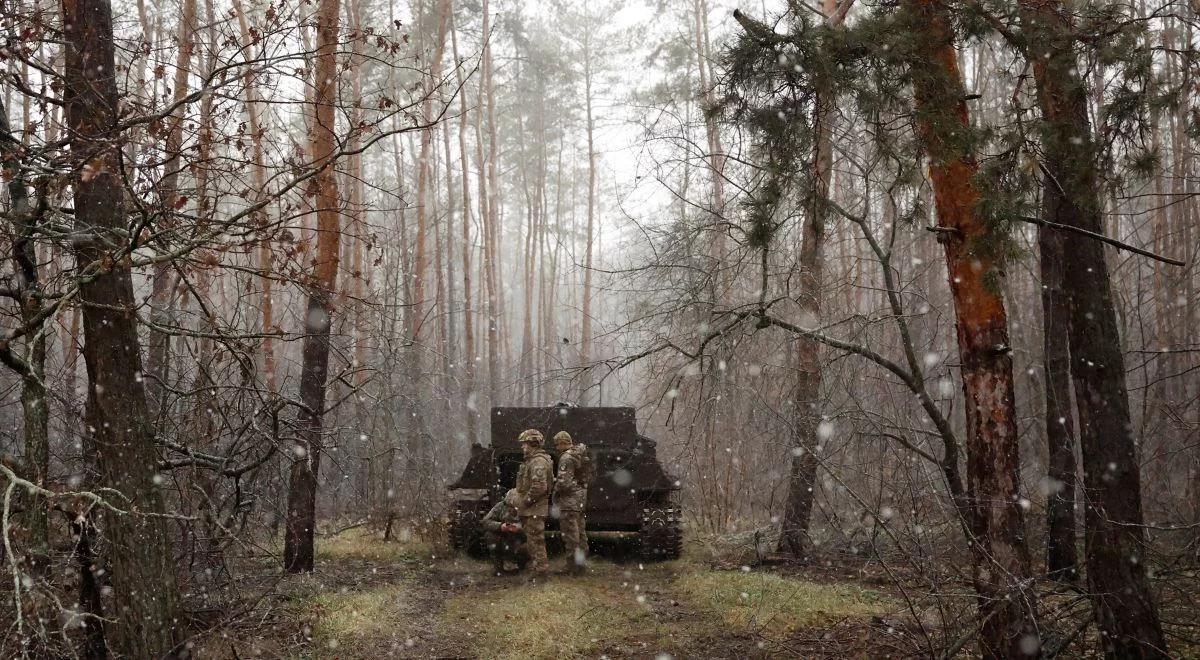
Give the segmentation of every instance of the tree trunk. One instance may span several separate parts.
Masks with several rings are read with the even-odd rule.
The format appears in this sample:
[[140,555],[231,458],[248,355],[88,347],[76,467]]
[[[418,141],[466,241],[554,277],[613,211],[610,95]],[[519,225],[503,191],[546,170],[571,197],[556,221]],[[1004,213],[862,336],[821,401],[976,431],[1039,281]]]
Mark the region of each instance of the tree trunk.
[[468,108],[461,66],[457,65],[459,58],[456,27],[452,10],[449,19],[457,86],[460,90],[458,141],[462,183],[462,213],[461,236],[464,325],[463,354],[463,391],[466,402],[467,432],[468,444],[475,443],[477,434],[478,405],[475,400],[477,383],[475,357],[474,320],[472,301],[470,211],[469,161],[467,147]]
[[[17,149],[11,146],[3,151],[2,173],[9,177],[10,216],[13,227],[12,256],[20,294],[19,305],[24,338],[24,354],[14,361],[22,381],[21,400],[23,416],[24,458],[25,478],[44,488],[49,471],[49,412],[45,384],[45,369],[47,341],[45,320],[42,316],[41,287],[35,238],[40,220],[30,201],[25,166]],[[48,511],[45,500],[29,494],[27,524],[30,540],[29,560],[32,567],[40,572],[46,568],[49,557],[49,528]],[[8,107],[0,102],[0,137],[9,145],[20,144],[12,135],[7,115]]]
[[456,279],[454,250],[455,234],[454,222],[457,211],[457,192],[455,188],[452,150],[450,137],[451,125],[447,121],[442,127],[442,144],[444,155],[444,172],[446,188],[446,223],[444,235],[444,247],[438,250],[445,260],[445,303],[446,345],[444,349],[443,361],[446,366],[447,400],[448,412],[453,416],[462,415],[456,408],[462,396],[452,397],[449,394],[451,384],[455,383],[459,362],[455,359],[459,344],[457,331],[456,316],[455,283]]
[[[788,493],[778,548],[800,558],[812,545],[809,533],[817,483],[819,432],[821,418],[820,403],[822,371],[819,359],[819,342],[801,336],[796,342],[797,378],[795,385],[791,446],[792,454]],[[820,83],[815,99],[814,124],[816,137],[813,156],[814,185],[809,206],[809,219],[804,227],[799,259],[800,276],[797,300],[801,315],[807,325],[818,328],[823,299],[824,246],[828,213],[826,201],[829,194],[832,171],[832,126],[836,111],[833,91],[828,84]],[[841,22],[836,13],[837,0],[823,0],[828,25],[836,28]]]
[[984,657],[1021,657],[1029,647],[1037,648],[1036,595],[1030,581],[1030,559],[1024,535],[1018,472],[1019,464],[1011,353],[1005,308],[995,278],[1002,276],[1001,265],[988,249],[989,228],[976,209],[979,193],[974,183],[978,165],[963,136],[971,130],[950,18],[935,0],[904,0],[902,7],[916,43],[910,67],[920,136],[927,155],[941,237],[943,241],[956,317],[957,338],[965,400],[970,545],[974,556],[974,581],[982,627],[980,639]]
[[592,357],[592,287],[596,202],[596,154],[594,142],[595,129],[593,111],[593,62],[591,48],[591,24],[585,27],[583,38],[586,127],[588,163],[588,202],[586,223],[584,273],[581,310],[580,365],[582,370],[579,403],[586,406],[591,398],[590,390],[592,382],[590,365]]
[[317,38],[314,74],[313,122],[310,129],[313,163],[318,169],[315,179],[317,226],[317,241],[305,321],[300,394],[303,407],[298,420],[299,445],[291,467],[284,555],[284,569],[294,573],[312,571],[314,566],[314,536],[318,477],[320,464],[331,332],[334,309],[333,303],[339,260],[340,232],[337,182],[332,160],[336,143],[334,105],[337,99],[337,49],[339,0],[320,0],[317,19]]
[[[479,146],[481,211],[485,213],[483,221],[484,257],[481,266],[484,271],[486,289],[488,358],[489,370],[489,403],[494,405],[500,389],[500,361],[499,308],[498,255],[496,241],[499,219],[499,197],[497,169],[498,145],[495,116],[495,96],[493,76],[494,65],[491,50],[489,0],[483,0],[483,34],[485,38],[483,57],[483,79],[480,84],[480,101],[476,129]],[[484,160],[482,156],[482,137],[479,124],[481,111],[486,107],[487,113],[489,152],[487,160],[487,180],[484,186]]]
[[[1145,570],[1146,539],[1143,524],[1138,452],[1132,429],[1123,358],[1110,281],[1102,243],[1068,234],[1064,251],[1064,291],[1068,302],[1071,372],[1075,382],[1084,473],[1085,537],[1088,582],[1107,658],[1166,658],[1168,649]],[[1066,8],[1057,0],[1022,0],[1023,19],[1030,32],[1028,42],[1044,125],[1042,134],[1048,180],[1053,184],[1053,208],[1047,220],[1097,233],[1103,232],[1094,140],[1087,111],[1086,89],[1080,75]]]
[[[254,186],[250,198],[252,203],[260,203],[268,195],[260,104],[256,79],[252,67],[247,67],[244,76],[247,124],[251,142],[252,175]],[[268,214],[264,208],[255,213],[254,223],[259,229],[258,267],[262,288],[260,302],[261,330],[264,335],[268,335],[274,331],[274,303],[272,296],[274,262],[273,243]],[[262,339],[261,347],[262,373],[267,392],[276,392],[276,368],[273,338],[267,336]],[[254,43],[241,0],[233,0],[233,7],[238,17],[239,29],[243,47],[249,49]]]
[[85,637],[83,656],[86,660],[104,660],[108,653],[108,646],[106,641],[102,595],[98,578],[99,564],[94,550],[96,533],[90,514],[80,514],[68,522],[74,542],[74,550],[80,583],[79,592],[79,610],[86,615],[82,622]]
[[[169,224],[172,216],[187,199],[180,200],[178,193],[178,181],[182,170],[183,128],[187,105],[181,103],[188,93],[188,80],[195,43],[197,0],[183,0],[180,17],[179,42],[175,65],[176,69],[172,92],[172,102],[178,105],[169,117],[162,176],[158,188],[162,217]],[[147,369],[150,376],[150,388],[151,400],[161,414],[166,401],[166,391],[170,384],[171,334],[153,328],[150,333]],[[170,261],[161,261],[152,266],[151,319],[156,326],[165,327],[174,324],[174,303],[172,299],[175,272]]]
[[[1039,233],[1039,243],[1042,289],[1044,365],[1045,377],[1045,429],[1048,453],[1047,487],[1047,572],[1054,578],[1075,582],[1079,574],[1076,544],[1075,502],[1077,486],[1074,427],[1070,386],[1070,345],[1062,339],[1069,329],[1069,312],[1062,287],[1064,251],[1063,236],[1051,229],[1042,228]],[[1043,202],[1046,215],[1050,216],[1060,203],[1060,197],[1047,179]]]
[[126,256],[105,250],[106,243],[125,244],[124,190],[118,157],[119,137],[116,133],[118,101],[111,8],[107,0],[66,0],[62,3],[65,47],[65,94],[72,156],[75,160],[74,195],[77,262],[81,271],[95,275],[80,282],[80,299],[83,306],[84,354],[89,380],[86,420],[98,451],[98,485],[116,490],[124,496],[115,503],[132,513],[104,512],[115,623],[109,630],[112,650],[125,657],[160,657],[172,651],[177,623],[178,598],[169,533],[160,492],[155,482],[157,455],[143,385],[131,274]]
[[[713,278],[713,302],[718,305],[726,285],[721,274],[725,248],[725,232],[722,228],[725,210],[725,161],[717,116],[706,113],[704,119],[711,179],[711,213],[713,239],[709,249],[715,271]],[[701,96],[710,107],[716,103],[711,88],[712,80],[710,67],[711,51],[707,19],[708,9],[706,0],[695,0],[693,4],[696,57]]]
[[[216,344],[212,336],[217,333],[216,311],[210,296],[215,275],[214,270],[219,263],[218,253],[209,249],[198,249],[197,254],[198,265],[195,269],[195,301],[200,313],[199,329],[209,335],[198,337],[197,364],[191,391],[199,394],[213,383],[210,367]],[[198,118],[197,161],[202,164],[195,173],[196,233],[202,235],[207,231],[209,216],[214,206],[209,192],[210,164],[213,147],[213,94],[206,94],[201,98]],[[213,415],[209,413],[210,399],[202,395],[196,397],[191,411],[191,426],[195,446],[202,446],[211,440]],[[210,76],[215,66],[215,18],[212,0],[205,0],[205,23],[209,45],[203,56],[202,76]],[[207,498],[201,501],[208,506]]]
[[[82,316],[80,308],[76,305],[71,307],[70,312],[69,332],[63,339],[63,360],[65,370],[63,392],[68,409],[69,424],[75,422],[79,413],[77,393],[80,325]],[[83,471],[90,471],[94,465],[88,463]]]
[[[425,352],[420,346],[422,330],[426,315],[425,286],[429,261],[426,247],[429,219],[430,215],[426,206],[430,183],[436,174],[429,165],[434,130],[432,126],[421,131],[418,159],[418,173],[416,207],[417,214],[416,245],[414,252],[413,296],[414,319],[412,340],[418,357]],[[433,97],[441,72],[443,55],[448,23],[449,0],[440,0],[437,9],[437,31],[430,62],[430,69],[424,79],[422,107],[422,118],[427,125],[433,121]]]
[[[518,242],[522,251],[520,260],[522,295],[522,330],[517,369],[518,387],[518,402],[522,405],[532,405],[533,397],[532,355],[533,327],[532,320],[533,308],[532,283],[536,260],[533,251],[537,213],[529,178],[531,166],[519,167],[521,184],[524,195],[525,217],[523,236],[519,235]],[[528,164],[528,154],[524,113],[518,113],[516,118],[519,158],[524,163]],[[515,54],[515,77],[518,81],[523,78],[521,63],[523,56],[518,45]],[[530,70],[528,74],[537,77],[537,72]]]

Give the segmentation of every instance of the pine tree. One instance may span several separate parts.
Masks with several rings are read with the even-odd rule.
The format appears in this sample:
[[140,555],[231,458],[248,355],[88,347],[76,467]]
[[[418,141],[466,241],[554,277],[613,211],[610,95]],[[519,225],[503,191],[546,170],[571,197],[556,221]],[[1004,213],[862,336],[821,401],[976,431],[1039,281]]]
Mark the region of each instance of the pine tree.
[[309,282],[300,392],[303,406],[298,424],[301,442],[291,466],[283,567],[290,572],[312,572],[314,565],[314,539],[319,472],[322,453],[328,370],[341,231],[338,188],[332,161],[336,145],[334,108],[338,80],[336,52],[338,42],[339,0],[320,0],[317,11],[317,45],[314,69],[313,121],[310,130],[311,152],[317,172],[315,178],[315,204],[317,219],[317,239],[312,276]]

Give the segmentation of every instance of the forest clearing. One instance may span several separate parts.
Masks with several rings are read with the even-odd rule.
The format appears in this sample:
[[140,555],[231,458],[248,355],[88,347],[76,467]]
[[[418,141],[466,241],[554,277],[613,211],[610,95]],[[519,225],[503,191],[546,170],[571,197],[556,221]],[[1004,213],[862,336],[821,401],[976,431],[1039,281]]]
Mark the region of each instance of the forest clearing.
[[[648,657],[709,658],[792,656],[842,658],[914,657],[933,652],[881,564],[858,557],[839,557],[837,566],[793,567],[736,565],[730,559],[744,558],[697,543],[684,559],[660,564],[639,564],[612,547],[616,559],[595,560],[587,577],[553,577],[544,584],[528,585],[513,576],[495,577],[484,563],[457,556],[437,556],[433,547],[420,540],[382,542],[381,534],[355,529],[318,543],[318,571],[273,588],[279,600],[195,640],[199,657],[407,657],[478,658]],[[1064,609],[1058,625],[1063,653],[1083,640],[1066,638],[1078,629],[1077,611],[1061,593],[1054,606]],[[969,585],[963,584],[964,603],[969,603]]]
[[644,657],[772,657],[782,652],[818,657],[875,657],[889,649],[898,656],[913,655],[921,644],[905,630],[897,630],[899,602],[870,584],[884,582],[880,577],[860,577],[858,569],[825,569],[806,579],[754,572],[732,564],[719,571],[684,560],[657,565],[625,560],[596,560],[585,577],[552,577],[543,584],[525,585],[518,577],[491,575],[485,563],[455,556],[438,558],[423,541],[383,543],[378,533],[341,534],[318,546],[318,571],[275,589],[283,598],[266,622],[254,615],[196,640],[201,657],[438,657],[485,658]]
[[812,658],[1200,658],[1200,0],[3,0],[0,19],[0,658]]

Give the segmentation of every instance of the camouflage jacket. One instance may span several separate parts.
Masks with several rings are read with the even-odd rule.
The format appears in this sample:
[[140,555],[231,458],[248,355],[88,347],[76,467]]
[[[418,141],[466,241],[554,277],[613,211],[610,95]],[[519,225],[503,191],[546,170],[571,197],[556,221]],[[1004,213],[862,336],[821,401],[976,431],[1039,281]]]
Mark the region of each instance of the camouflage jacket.
[[521,498],[521,505],[518,512],[521,517],[534,516],[547,516],[549,509],[549,500],[553,478],[553,464],[549,454],[539,448],[525,460],[519,471],[516,484],[516,488]]
[[581,455],[587,451],[585,445],[575,444],[560,456],[558,471],[555,484],[555,503],[560,511],[583,511],[587,502],[587,482],[582,472]]
[[517,510],[507,505],[502,498],[487,514],[480,523],[482,528],[487,532],[500,533],[500,526],[504,523],[519,523],[520,521]]

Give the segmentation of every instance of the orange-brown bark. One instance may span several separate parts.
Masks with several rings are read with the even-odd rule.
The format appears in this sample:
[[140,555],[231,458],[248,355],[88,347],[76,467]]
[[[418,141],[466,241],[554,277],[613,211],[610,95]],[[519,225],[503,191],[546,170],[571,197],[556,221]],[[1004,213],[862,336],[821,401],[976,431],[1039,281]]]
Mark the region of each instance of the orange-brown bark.
[[[429,162],[433,140],[433,127],[428,127],[421,131],[418,167],[417,197],[416,202],[417,221],[412,303],[414,307],[413,342],[419,344],[426,314],[425,285],[429,261],[429,255],[426,247],[429,219],[427,206],[430,199],[428,192],[432,178]],[[444,49],[448,25],[449,0],[440,0],[437,10],[437,30],[431,58],[430,69],[424,81],[424,98],[422,102],[422,119],[427,125],[433,122],[433,97],[441,76]]]
[[334,310],[333,300],[339,263],[340,229],[340,214],[337,182],[332,161],[335,155],[334,112],[338,80],[336,51],[338,30],[339,0],[320,0],[317,19],[317,51],[314,72],[313,120],[310,137],[314,167],[319,168],[315,177],[316,209],[316,249],[308,284],[309,298],[305,324],[300,391],[303,406],[299,421],[299,447],[291,468],[283,566],[290,572],[307,572],[313,570],[314,558],[313,539],[318,476],[321,456],[324,411],[330,347],[329,339]]
[[[248,130],[250,134],[253,187],[251,203],[260,203],[266,194],[267,178],[262,138],[261,111],[254,68],[248,67],[244,71],[245,98]],[[260,302],[262,333],[268,335],[274,331],[274,303],[272,296],[274,256],[268,215],[265,210],[259,210],[255,215],[255,225],[260,229],[258,264],[262,288]],[[274,342],[270,336],[265,336],[261,345],[262,368],[265,385],[269,392],[276,392],[276,372]],[[249,48],[253,41],[241,0],[233,0],[233,5],[238,17],[240,34],[244,47]]]
[[1040,646],[1036,624],[1036,595],[1030,585],[1030,559],[1024,535],[1018,475],[1019,465],[1012,364],[1005,307],[998,284],[1003,268],[988,244],[994,239],[977,206],[980,196],[975,179],[978,167],[966,137],[971,129],[949,15],[936,0],[904,0],[905,17],[918,45],[910,65],[920,136],[929,161],[929,174],[934,192],[939,235],[943,242],[956,318],[956,329],[965,401],[969,539],[974,556],[974,580],[982,623],[981,644],[984,657],[1019,657]]

